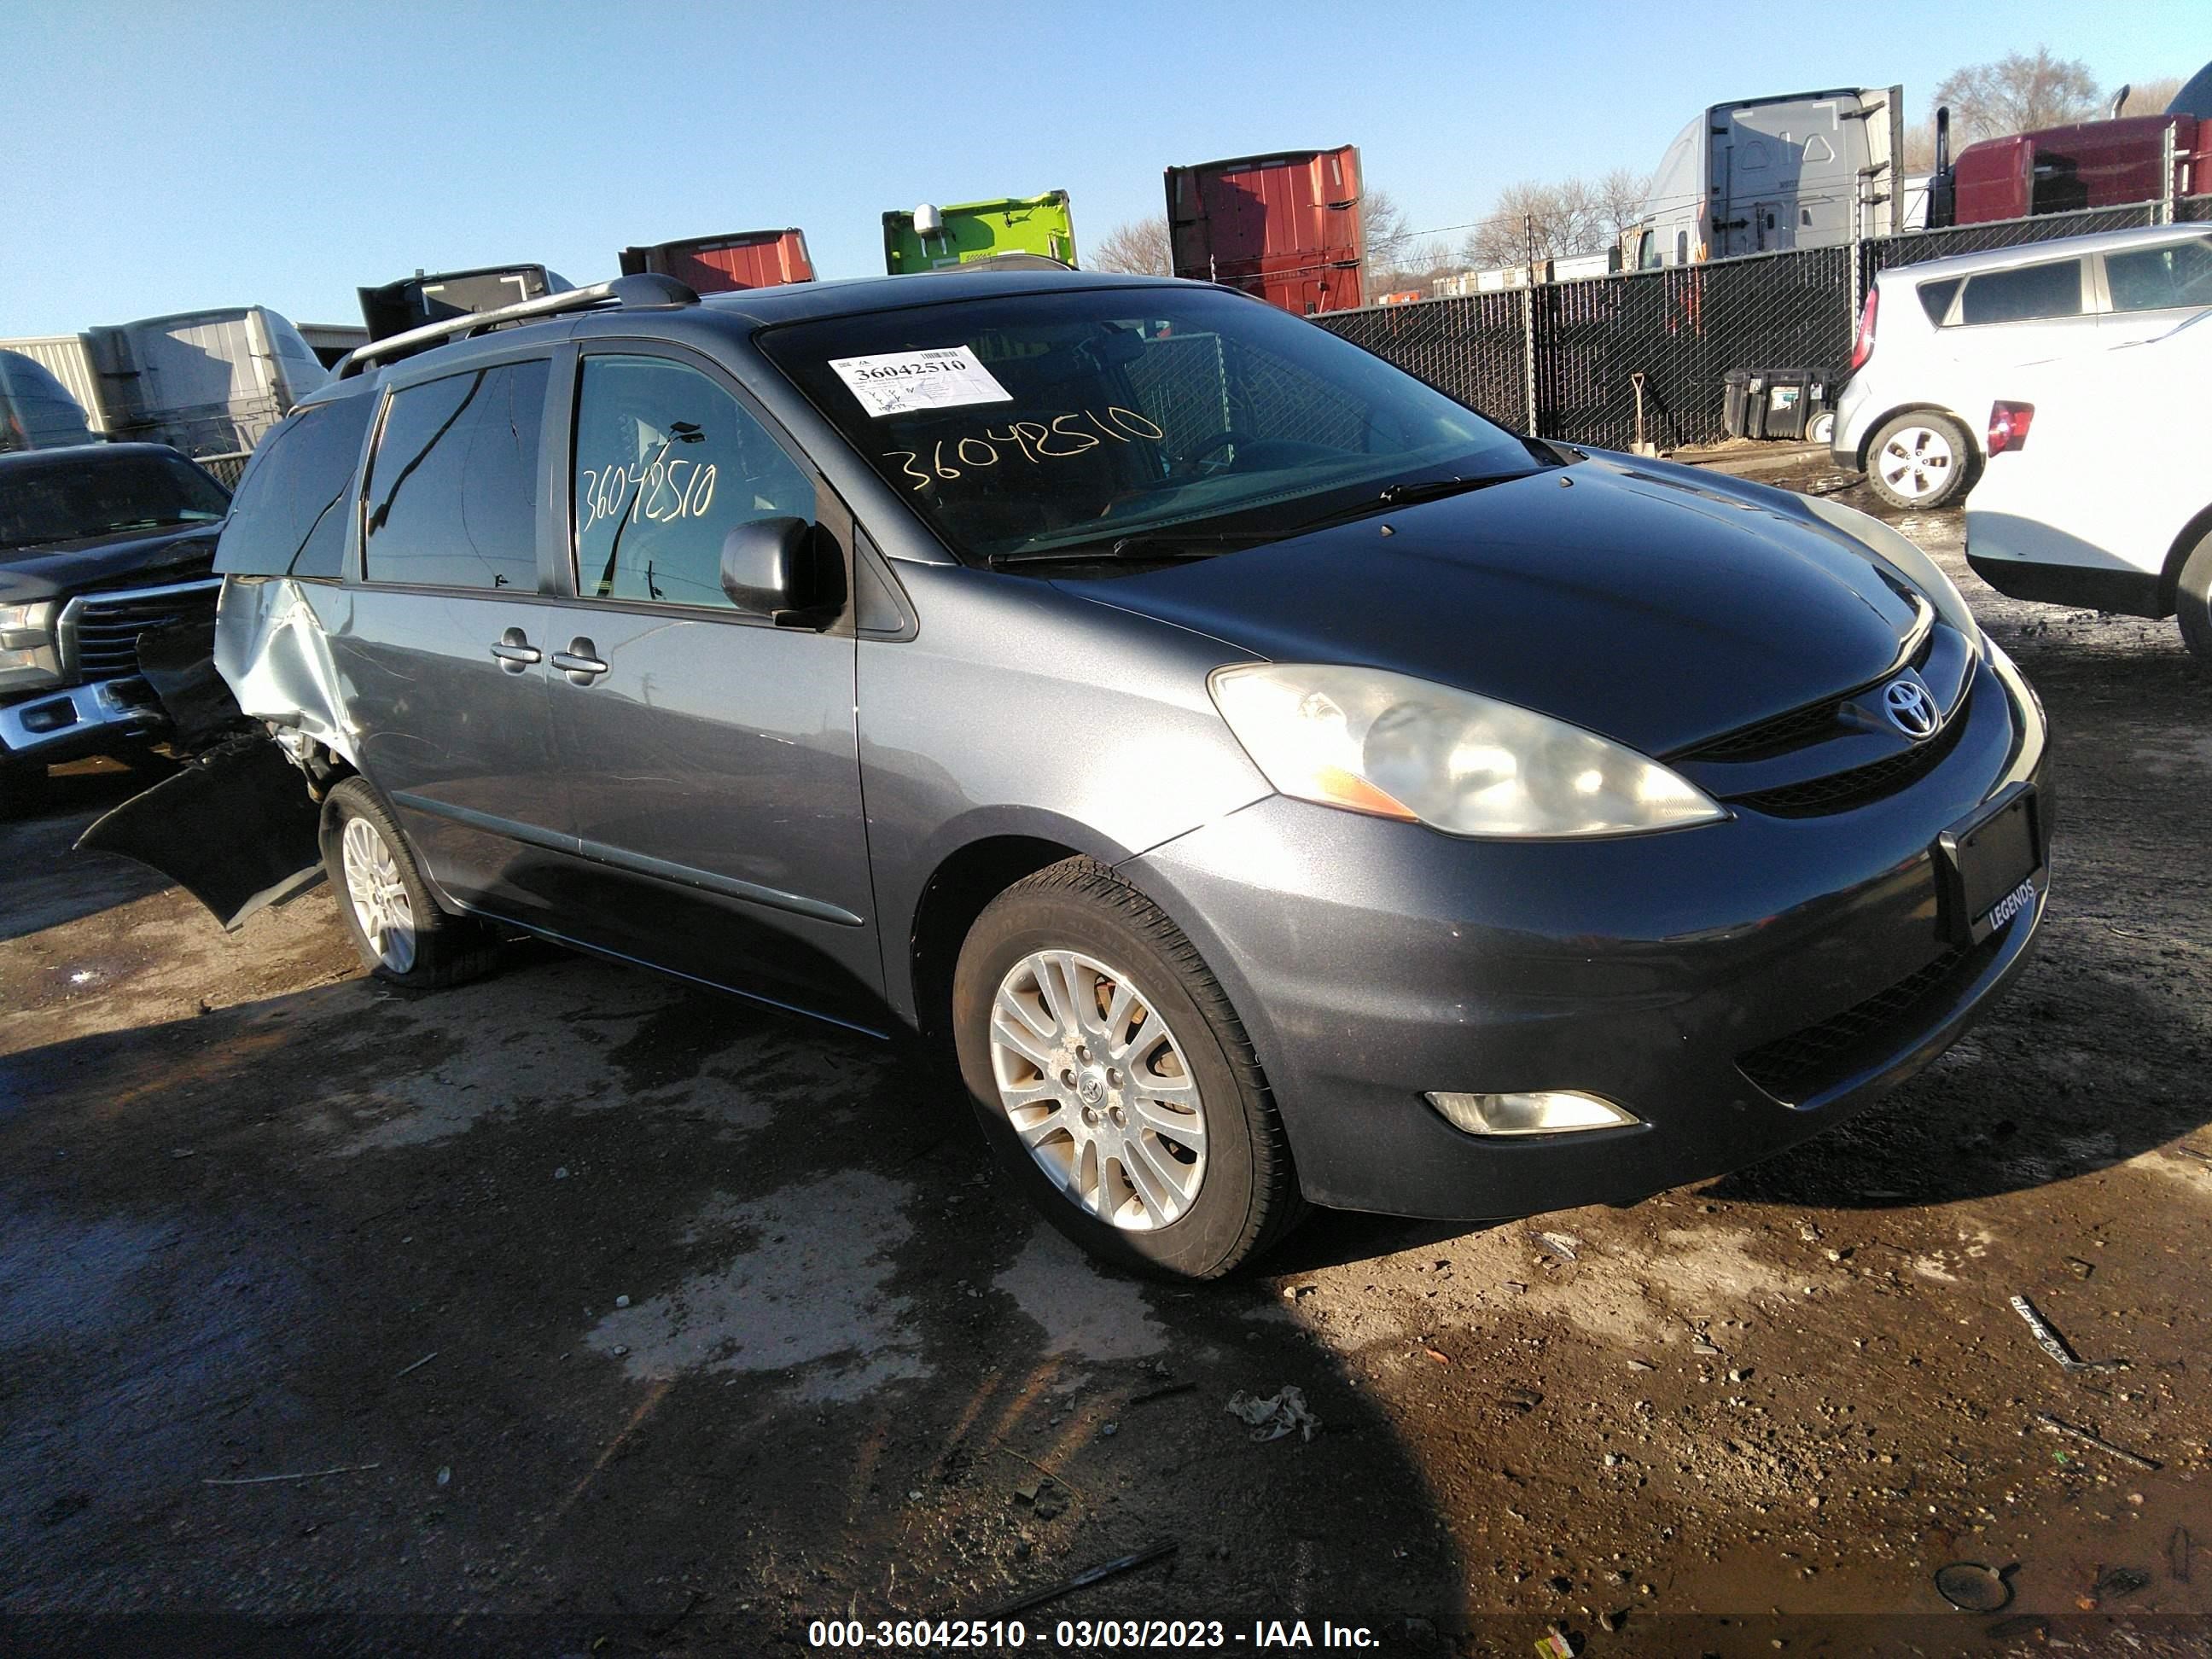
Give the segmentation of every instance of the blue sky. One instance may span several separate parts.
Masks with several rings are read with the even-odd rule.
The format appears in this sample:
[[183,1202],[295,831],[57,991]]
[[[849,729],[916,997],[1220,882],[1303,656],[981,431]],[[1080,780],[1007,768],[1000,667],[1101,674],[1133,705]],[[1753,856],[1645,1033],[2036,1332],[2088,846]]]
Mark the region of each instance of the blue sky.
[[1904,82],[1911,119],[1949,69],[2040,44],[2086,60],[2102,82],[2191,73],[2212,51],[2203,0],[2099,7],[2029,0],[1972,6],[1556,4],[1221,3],[845,3],[468,6],[0,0],[0,61],[11,65],[8,156],[0,164],[0,336],[48,332],[204,306],[264,302],[301,321],[358,321],[355,288],[429,269],[538,259],[580,283],[611,275],[622,245],[799,223],[825,276],[878,272],[884,209],[1068,189],[1079,241],[1161,208],[1161,168],[1231,155],[1351,142],[1361,145],[1369,187],[1389,190],[1419,228],[1474,220],[1508,183],[1654,164],[1673,132],[1707,102],[1820,86]]

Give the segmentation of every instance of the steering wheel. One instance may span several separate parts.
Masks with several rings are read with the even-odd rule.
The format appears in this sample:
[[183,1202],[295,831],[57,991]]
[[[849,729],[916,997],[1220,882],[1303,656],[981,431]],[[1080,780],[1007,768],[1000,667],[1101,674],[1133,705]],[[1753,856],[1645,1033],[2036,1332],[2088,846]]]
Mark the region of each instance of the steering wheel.
[[1226,428],[1199,441],[1175,463],[1175,471],[1181,475],[1194,477],[1205,473],[1220,471],[1227,463],[1207,464],[1206,458],[1230,445],[1249,445],[1257,441],[1253,435],[1242,428]]

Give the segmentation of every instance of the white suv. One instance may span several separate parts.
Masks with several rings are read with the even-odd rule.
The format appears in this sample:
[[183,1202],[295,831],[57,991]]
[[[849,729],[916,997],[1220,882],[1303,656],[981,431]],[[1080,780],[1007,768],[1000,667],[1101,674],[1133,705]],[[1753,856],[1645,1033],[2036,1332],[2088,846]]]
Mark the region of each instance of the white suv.
[[1894,507],[1928,509],[1954,502],[1972,482],[1985,459],[1981,443],[1990,404],[2002,393],[2006,371],[2020,364],[2151,337],[2212,306],[2212,227],[2185,225],[2064,238],[1889,269],[1878,273],[1867,295],[1848,379],[1840,393],[1829,447],[1838,466],[1867,472],[1876,492]]

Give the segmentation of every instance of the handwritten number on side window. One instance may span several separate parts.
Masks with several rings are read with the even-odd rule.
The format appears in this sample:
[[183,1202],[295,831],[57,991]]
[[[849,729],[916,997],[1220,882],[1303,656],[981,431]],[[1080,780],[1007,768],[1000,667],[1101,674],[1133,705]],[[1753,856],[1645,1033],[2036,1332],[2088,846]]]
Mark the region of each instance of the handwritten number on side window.
[[696,464],[680,458],[653,461],[650,465],[612,464],[601,469],[584,468],[583,504],[588,511],[583,528],[587,532],[599,522],[627,514],[630,519],[662,523],[702,517],[712,506],[719,478],[715,463]]
[[[1071,458],[1098,447],[1107,440],[1126,445],[1139,438],[1158,442],[1165,437],[1162,428],[1141,414],[1117,406],[1109,406],[1103,416],[1091,409],[1055,416],[1048,422],[1017,422],[1002,430],[987,429],[981,434],[938,441],[926,459],[921,451],[884,451],[884,459],[899,460],[902,476],[913,481],[909,490],[919,493],[939,481],[951,481],[964,476],[963,470],[982,470],[999,464],[1003,447],[1012,447],[1029,462]],[[947,460],[947,443],[951,448],[951,460]]]

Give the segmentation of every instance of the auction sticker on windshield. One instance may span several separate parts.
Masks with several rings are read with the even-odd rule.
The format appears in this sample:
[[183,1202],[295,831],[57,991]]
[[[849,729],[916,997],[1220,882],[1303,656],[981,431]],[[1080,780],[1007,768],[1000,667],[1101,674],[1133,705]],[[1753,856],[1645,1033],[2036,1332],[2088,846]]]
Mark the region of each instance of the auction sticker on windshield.
[[1012,402],[1012,396],[964,345],[834,360],[829,364],[872,416],[879,418],[894,415],[988,403]]

